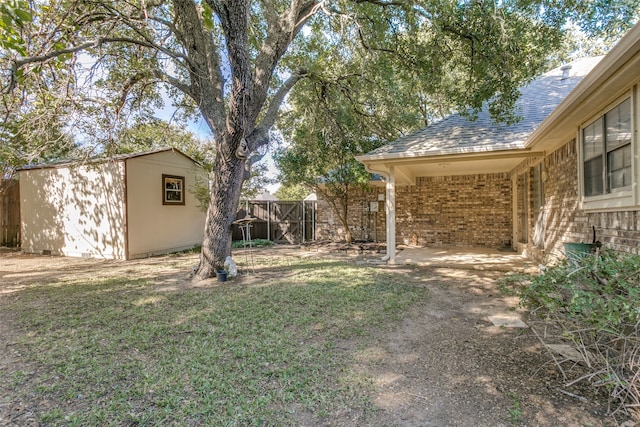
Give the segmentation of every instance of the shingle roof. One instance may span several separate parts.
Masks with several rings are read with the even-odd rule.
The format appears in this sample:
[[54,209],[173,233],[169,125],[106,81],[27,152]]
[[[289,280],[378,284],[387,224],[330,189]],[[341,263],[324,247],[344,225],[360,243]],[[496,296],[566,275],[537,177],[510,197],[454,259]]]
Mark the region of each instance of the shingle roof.
[[[479,112],[477,120],[473,121],[458,114],[451,115],[440,121],[370,152],[361,157],[372,158],[380,158],[409,156],[413,157],[462,153],[472,153],[524,148],[527,138],[536,128],[560,103],[582,79],[603,57],[602,56],[577,60],[566,65],[547,72],[521,89],[521,96],[516,104],[516,113],[523,118],[512,126],[493,122],[486,108]],[[563,78],[563,70],[570,65],[568,78]]]
[[198,162],[178,149],[170,147],[165,147],[142,152],[122,154],[119,154],[108,157],[98,157],[86,159],[78,159],[74,160],[66,159],[48,163],[26,165],[17,169],[17,171],[54,168],[58,168],[87,163],[101,163],[111,161],[118,161],[131,159],[168,151],[172,151],[184,156],[191,160],[195,163],[199,164]]

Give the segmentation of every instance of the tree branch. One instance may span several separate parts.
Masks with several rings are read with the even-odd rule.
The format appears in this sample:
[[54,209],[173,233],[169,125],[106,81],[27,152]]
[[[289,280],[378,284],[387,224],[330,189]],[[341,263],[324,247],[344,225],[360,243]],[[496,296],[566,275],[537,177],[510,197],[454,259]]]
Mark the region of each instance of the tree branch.
[[155,69],[151,71],[154,77],[174,87],[183,93],[188,94],[192,92],[192,87],[176,78],[169,75],[165,73],[158,69]]
[[258,127],[271,128],[274,124],[281,105],[287,95],[297,82],[308,75],[307,70],[299,70],[290,76],[278,89],[271,100],[265,114]]
[[[252,119],[256,119],[267,97],[270,82],[276,66],[292,41],[306,22],[317,10],[321,2],[314,0],[293,0],[290,8],[282,13],[277,20],[274,19],[275,11],[265,12],[266,16],[271,16],[268,21],[267,35],[256,59],[253,74],[254,85],[252,99],[256,107]],[[270,1],[265,1],[263,6],[274,8]]]
[[366,3],[384,7],[394,6],[403,7],[407,6],[407,4],[403,2],[399,1],[394,1],[374,0],[353,0],[355,4],[359,4]]
[[191,82],[189,94],[198,106],[213,133],[223,132],[225,127],[224,84],[221,68],[221,63],[218,51],[219,47],[215,45],[211,32],[205,28],[202,18],[194,2],[190,0],[174,0],[175,12],[174,12],[179,32],[175,35],[181,39],[183,46],[191,60],[188,70]]
[[[253,90],[253,81],[251,77],[251,63],[248,38],[249,30],[249,20],[250,0],[206,0],[220,21],[226,41],[227,53],[233,79],[231,93],[227,107],[227,119],[225,125],[224,132],[234,135],[239,135],[251,130],[251,126],[255,122],[249,117],[253,116],[248,111],[256,108],[255,103],[251,98]],[[236,137],[234,141],[240,141]]]
[[306,70],[301,70],[290,76],[280,87],[276,93],[272,98],[265,114],[261,121],[249,135],[246,139],[248,143],[251,154],[248,160],[248,165],[254,164],[262,159],[264,155],[257,152],[260,148],[268,144],[270,140],[269,131],[274,124],[278,114],[280,107],[286,96],[299,80],[307,76]]

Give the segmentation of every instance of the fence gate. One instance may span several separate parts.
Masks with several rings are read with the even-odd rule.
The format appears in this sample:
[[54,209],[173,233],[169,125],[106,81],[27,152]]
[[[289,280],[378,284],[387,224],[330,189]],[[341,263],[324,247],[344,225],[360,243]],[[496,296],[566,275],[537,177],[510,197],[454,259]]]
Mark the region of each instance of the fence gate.
[[[241,208],[236,215],[236,219],[244,218],[247,214],[257,220],[251,223],[251,239],[265,239],[280,243],[286,243],[295,244],[315,239],[315,202],[303,201],[247,201],[241,204]],[[243,240],[242,232],[238,226],[234,224],[233,231],[233,240]]]
[[17,180],[5,180],[0,183],[0,246],[6,246],[15,247],[20,245],[20,204],[19,185]]
[[273,208],[272,213],[275,220],[273,230],[271,234],[271,240],[280,243],[296,243],[300,242],[302,234],[302,202],[279,202],[272,205]]

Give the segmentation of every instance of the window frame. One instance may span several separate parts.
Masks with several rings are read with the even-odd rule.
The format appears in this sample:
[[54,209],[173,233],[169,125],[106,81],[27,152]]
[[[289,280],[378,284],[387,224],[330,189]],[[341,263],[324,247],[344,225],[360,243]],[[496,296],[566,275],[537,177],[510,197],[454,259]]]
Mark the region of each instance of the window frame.
[[[638,143],[636,132],[637,117],[636,109],[637,101],[635,91],[629,89],[623,94],[582,124],[577,131],[578,165],[578,191],[580,199],[580,205],[583,210],[592,211],[633,207],[637,204],[637,197],[634,190],[638,184],[637,172],[638,166],[635,159]],[[624,187],[611,189],[609,181],[609,165],[608,154],[609,150],[606,143],[607,126],[605,116],[628,99],[630,106],[630,129],[631,139],[630,143],[631,157],[631,184]],[[600,120],[602,127],[602,165],[603,169],[602,176],[603,194],[586,195],[585,182],[585,161],[584,130]],[[616,148],[622,148],[628,144]]]
[[[162,205],[172,205],[185,206],[185,177],[176,175],[162,174]],[[167,189],[167,184],[171,181],[177,181],[181,184],[179,189]],[[179,200],[171,199],[167,197],[168,192],[181,194]]]

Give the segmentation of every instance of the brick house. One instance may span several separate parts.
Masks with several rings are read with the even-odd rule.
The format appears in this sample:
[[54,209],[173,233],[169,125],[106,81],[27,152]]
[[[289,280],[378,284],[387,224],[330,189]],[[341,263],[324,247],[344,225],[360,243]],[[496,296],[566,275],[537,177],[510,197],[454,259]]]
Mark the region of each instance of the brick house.
[[579,60],[544,74],[522,89],[517,108],[522,120],[513,126],[494,124],[483,110],[475,122],[453,114],[439,122],[357,158],[368,170],[385,178],[384,197],[378,188],[363,196],[362,201],[384,199],[384,213],[376,225],[385,229],[376,235],[387,242],[387,256],[393,263],[396,243],[430,246],[511,247],[541,262],[549,262],[564,255],[563,242],[592,242],[594,226],[598,239],[608,248],[640,254],[640,139],[638,132],[640,113],[640,25],[636,25],[606,56]]

